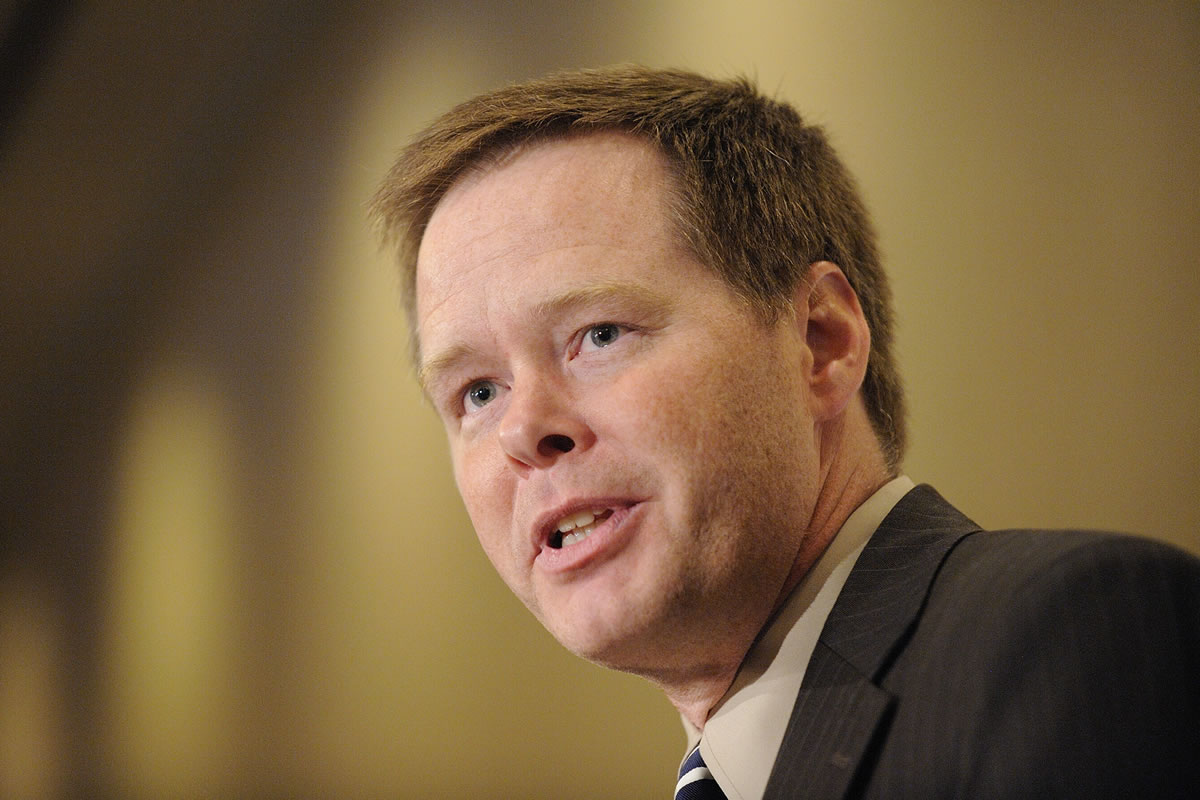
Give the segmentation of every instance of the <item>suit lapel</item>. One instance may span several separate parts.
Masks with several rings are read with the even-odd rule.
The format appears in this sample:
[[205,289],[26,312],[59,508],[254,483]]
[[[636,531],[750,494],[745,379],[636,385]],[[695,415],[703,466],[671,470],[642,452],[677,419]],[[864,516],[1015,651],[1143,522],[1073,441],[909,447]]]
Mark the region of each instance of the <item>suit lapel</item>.
[[763,798],[790,798],[798,796],[817,798],[843,798],[877,729],[882,728],[894,703],[892,696],[869,681],[857,669],[822,642],[818,643],[808,667]]
[[764,798],[804,796],[827,798],[843,798],[856,774],[869,767],[866,762],[873,741],[882,742],[896,699],[876,685],[881,675],[909,639],[941,562],[960,539],[980,529],[924,484],[908,493],[884,520],[860,555],[827,621],[807,669]]

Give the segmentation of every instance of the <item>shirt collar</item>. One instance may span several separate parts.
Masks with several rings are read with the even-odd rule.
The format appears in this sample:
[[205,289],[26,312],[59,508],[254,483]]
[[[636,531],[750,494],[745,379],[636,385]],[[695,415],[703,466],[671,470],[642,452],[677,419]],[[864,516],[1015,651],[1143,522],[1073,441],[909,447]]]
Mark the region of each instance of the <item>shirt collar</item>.
[[798,585],[750,649],[731,686],[706,722],[703,733],[683,718],[689,754],[699,741],[704,761],[730,800],[749,800],[762,797],[806,670],[822,629],[849,574],[866,543],[890,511],[915,484],[906,476],[900,476],[881,487],[849,516],[828,547]]

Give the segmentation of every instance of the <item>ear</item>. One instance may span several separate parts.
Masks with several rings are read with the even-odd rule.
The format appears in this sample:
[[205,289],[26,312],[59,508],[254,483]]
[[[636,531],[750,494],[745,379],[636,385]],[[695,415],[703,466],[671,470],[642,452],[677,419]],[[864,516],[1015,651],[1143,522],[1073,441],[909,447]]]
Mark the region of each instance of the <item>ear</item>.
[[793,299],[797,322],[803,323],[805,341],[813,359],[808,376],[814,415],[817,420],[830,420],[845,410],[863,382],[870,352],[870,332],[856,294],[841,269],[833,263],[823,261],[810,265],[809,273],[797,286]]

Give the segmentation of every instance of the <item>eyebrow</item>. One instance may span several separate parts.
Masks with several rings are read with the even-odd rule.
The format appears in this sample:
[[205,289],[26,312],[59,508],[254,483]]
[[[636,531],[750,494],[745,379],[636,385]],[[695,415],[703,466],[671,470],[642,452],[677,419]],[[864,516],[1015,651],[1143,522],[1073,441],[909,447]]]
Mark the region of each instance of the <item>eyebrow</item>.
[[[633,312],[642,317],[650,316],[652,320],[664,317],[677,305],[671,298],[643,284],[626,281],[603,281],[580,287],[569,289],[533,305],[530,315],[532,324],[539,324],[573,310],[604,302],[621,305],[620,312]],[[478,352],[477,347],[459,342],[436,354],[421,364],[417,374],[418,382],[425,392],[444,375],[472,357]]]
[[476,352],[476,348],[465,344],[459,343],[438,354],[422,363],[417,373],[417,380],[422,389],[426,394],[430,393],[430,385],[439,380],[440,376],[452,371],[456,365],[466,361]]

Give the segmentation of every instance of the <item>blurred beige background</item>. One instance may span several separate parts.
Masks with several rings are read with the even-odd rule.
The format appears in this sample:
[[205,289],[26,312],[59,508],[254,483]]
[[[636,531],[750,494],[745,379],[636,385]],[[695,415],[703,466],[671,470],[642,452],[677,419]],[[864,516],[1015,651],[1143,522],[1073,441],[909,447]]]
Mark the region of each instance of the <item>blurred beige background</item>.
[[1193,2],[1059,4],[734,2],[363,2],[145,3],[0,3],[5,40],[0,137],[0,462],[4,519],[0,542],[0,797],[667,797],[683,738],[676,715],[648,684],[572,659],[512,600],[479,551],[450,480],[439,425],[410,379],[390,266],[369,235],[363,206],[400,145],[433,115],[473,93],[557,68],[629,61],[751,76],[829,128],[875,211],[900,310],[899,348],[913,407],[909,475],[934,485],[984,525],[1100,526],[1135,531],[1200,551],[1200,269],[1200,6]]

